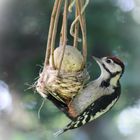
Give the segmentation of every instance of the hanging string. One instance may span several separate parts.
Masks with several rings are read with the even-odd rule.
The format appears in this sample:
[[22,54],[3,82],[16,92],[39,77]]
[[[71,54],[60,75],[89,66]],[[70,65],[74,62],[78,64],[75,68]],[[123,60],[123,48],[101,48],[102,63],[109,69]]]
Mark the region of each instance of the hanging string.
[[84,60],[82,68],[84,68],[86,62],[87,56],[87,39],[86,30],[86,26],[85,15],[84,14],[82,15],[80,11],[81,11],[83,4],[83,0],[78,0],[76,1],[77,3],[78,10],[80,13],[79,17],[80,23],[82,33],[82,37],[83,43],[82,44],[83,48],[82,46],[83,50],[82,48],[83,51],[83,54]]
[[64,54],[67,42],[67,22],[68,8],[68,4],[69,4],[68,0],[65,0],[64,12],[63,17],[62,30],[62,39],[59,40],[64,42],[61,42],[60,45],[62,43],[62,47],[63,49],[60,61],[58,71],[58,76],[59,76],[61,68],[62,63],[64,56]]
[[[81,12],[80,10],[79,17],[78,15],[72,23],[70,29],[70,33],[74,38],[74,27],[76,23],[77,23],[80,17],[80,13],[81,13],[82,16],[86,8],[89,3],[89,0],[86,0],[85,4],[83,6]],[[77,1],[79,0],[75,0]],[[77,4],[76,5],[77,7]]]
[[[74,40],[73,47],[77,48],[78,44],[79,36],[78,38],[79,32],[79,22],[77,22],[75,23],[74,36]],[[77,7],[75,13],[75,18],[79,15]]]
[[51,52],[51,45],[52,37],[52,33],[54,26],[54,22],[56,15],[58,5],[59,1],[60,0],[55,0],[54,6],[52,12],[50,24],[48,36],[47,44],[46,55],[44,65],[48,65],[49,64],[49,60]]
[[43,107],[45,103],[46,99],[47,98],[43,98],[43,100],[40,107],[39,106],[38,115],[38,119],[40,119],[40,116],[41,110]]
[[58,21],[60,13],[61,6],[62,2],[62,0],[59,0],[58,7],[57,6],[56,16],[54,22],[54,28],[52,34],[51,47],[51,55],[52,65],[55,70],[54,59],[54,49],[56,37],[57,29],[58,25]]
[[72,12],[72,8],[73,8],[76,0],[71,0],[70,4],[68,8],[68,11],[71,12]]

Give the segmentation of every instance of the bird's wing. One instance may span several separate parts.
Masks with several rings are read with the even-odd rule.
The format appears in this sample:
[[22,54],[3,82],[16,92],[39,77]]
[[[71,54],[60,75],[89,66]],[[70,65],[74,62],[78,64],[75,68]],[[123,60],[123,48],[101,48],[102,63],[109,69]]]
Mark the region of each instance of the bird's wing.
[[74,120],[69,123],[64,129],[62,129],[55,134],[58,135],[59,135],[65,132],[66,131],[71,130],[69,129],[74,129],[83,125],[86,124],[86,123],[96,119],[97,118],[110,110],[116,102],[118,100],[119,96],[120,95],[118,95],[115,93],[111,95],[106,95],[101,97],[101,98],[98,99],[93,103],[80,115]]

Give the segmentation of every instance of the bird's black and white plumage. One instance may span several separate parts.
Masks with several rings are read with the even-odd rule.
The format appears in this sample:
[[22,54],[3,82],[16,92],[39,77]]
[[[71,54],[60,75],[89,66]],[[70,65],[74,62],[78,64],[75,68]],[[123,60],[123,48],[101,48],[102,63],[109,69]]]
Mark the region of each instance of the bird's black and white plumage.
[[[75,118],[64,128],[56,133],[56,135],[59,135],[65,132],[65,131],[79,127],[93,120],[94,120],[110,110],[117,101],[120,95],[121,91],[121,87],[119,81],[124,71],[124,65],[122,61],[115,57],[104,57],[100,59],[95,57],[94,58],[99,65],[101,70],[101,74],[97,80],[91,82],[85,89],[85,91],[87,87],[89,91],[90,87],[94,95],[93,102],[86,107],[83,112]],[[86,94],[82,96],[86,96],[85,95],[88,97]],[[84,100],[83,102],[83,107],[84,105]]]

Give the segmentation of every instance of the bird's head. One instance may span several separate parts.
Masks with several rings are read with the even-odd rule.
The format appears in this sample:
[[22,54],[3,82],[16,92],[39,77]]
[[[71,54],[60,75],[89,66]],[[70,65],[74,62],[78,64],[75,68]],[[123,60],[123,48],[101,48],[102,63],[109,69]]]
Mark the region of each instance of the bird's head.
[[101,75],[100,77],[104,79],[110,79],[108,78],[112,79],[110,78],[116,78],[116,80],[119,80],[122,75],[124,71],[124,69],[125,67],[123,62],[118,58],[114,56],[109,56],[101,58],[93,57],[100,67],[101,71]]

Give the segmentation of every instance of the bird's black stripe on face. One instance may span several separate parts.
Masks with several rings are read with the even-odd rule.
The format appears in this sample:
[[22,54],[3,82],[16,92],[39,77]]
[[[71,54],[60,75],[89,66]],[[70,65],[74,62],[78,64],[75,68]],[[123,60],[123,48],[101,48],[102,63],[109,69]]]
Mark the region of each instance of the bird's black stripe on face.
[[100,85],[100,87],[107,87],[111,84],[109,82],[111,81],[107,79],[108,80],[103,80]]
[[105,70],[111,75],[112,75],[112,74],[109,69],[104,65],[106,64],[102,64]]
[[104,65],[106,64],[102,64],[105,70],[109,73],[111,77],[110,78],[114,77],[122,72],[119,71],[115,72],[116,73],[111,73],[109,69]]
[[106,69],[108,68],[103,64],[102,64],[104,68],[110,75],[111,76],[107,79],[102,81],[101,85],[99,86],[104,87],[108,87],[110,84],[110,80],[117,75],[121,73],[120,71],[114,72],[116,73],[112,73],[108,70],[110,69]]

